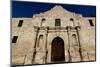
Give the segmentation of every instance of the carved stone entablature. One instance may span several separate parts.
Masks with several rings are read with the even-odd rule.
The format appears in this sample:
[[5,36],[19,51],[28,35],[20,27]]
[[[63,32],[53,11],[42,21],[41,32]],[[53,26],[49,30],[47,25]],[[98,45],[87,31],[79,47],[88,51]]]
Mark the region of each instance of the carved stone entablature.
[[53,31],[58,30],[63,30],[61,31],[65,30],[64,31],[70,30],[68,31],[73,31],[80,30],[82,28],[80,26],[76,26],[72,27],[72,26],[63,27],[57,26],[59,27],[48,27],[44,26],[42,27],[34,26],[35,31],[39,30],[42,31],[42,30],[46,31],[50,31],[53,30],[51,31],[55,30]]

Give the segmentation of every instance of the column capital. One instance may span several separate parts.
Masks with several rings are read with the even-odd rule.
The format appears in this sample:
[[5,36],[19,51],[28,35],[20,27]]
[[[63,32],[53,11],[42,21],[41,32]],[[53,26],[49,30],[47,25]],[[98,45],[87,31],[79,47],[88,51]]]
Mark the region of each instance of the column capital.
[[75,28],[76,30],[80,30],[82,28],[80,26],[76,26]]
[[45,27],[46,35],[48,33],[49,27]]
[[36,32],[40,29],[39,28],[38,26],[34,26],[35,33]]
[[71,30],[71,26],[67,26],[66,28],[68,31]]

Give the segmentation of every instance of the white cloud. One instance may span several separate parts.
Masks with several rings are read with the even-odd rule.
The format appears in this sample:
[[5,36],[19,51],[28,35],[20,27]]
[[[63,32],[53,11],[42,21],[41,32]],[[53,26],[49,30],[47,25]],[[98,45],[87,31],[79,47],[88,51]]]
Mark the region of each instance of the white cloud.
[[64,3],[77,4],[83,4],[88,5],[86,4],[91,5],[97,5],[95,4],[99,2],[96,0],[13,0],[16,1],[25,1],[38,2],[45,2],[58,3]]

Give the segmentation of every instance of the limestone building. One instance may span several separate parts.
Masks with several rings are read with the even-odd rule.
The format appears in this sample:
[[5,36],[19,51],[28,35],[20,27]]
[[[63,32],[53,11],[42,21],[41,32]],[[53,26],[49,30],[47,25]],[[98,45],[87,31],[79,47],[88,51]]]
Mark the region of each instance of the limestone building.
[[58,5],[43,13],[33,15],[33,17],[31,18],[22,18],[24,17],[18,18],[12,18],[12,64],[17,65],[35,64],[44,64],[53,63],[70,62],[93,61],[97,60],[95,58],[95,26],[96,22],[95,21],[95,17],[84,17],[80,14],[77,14],[73,12],[71,12],[65,9],[61,6]]

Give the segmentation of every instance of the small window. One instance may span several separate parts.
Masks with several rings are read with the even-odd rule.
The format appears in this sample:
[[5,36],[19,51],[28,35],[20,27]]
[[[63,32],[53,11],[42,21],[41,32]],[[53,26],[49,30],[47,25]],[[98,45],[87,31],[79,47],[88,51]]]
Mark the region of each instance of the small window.
[[55,26],[60,26],[61,24],[61,20],[59,19],[55,19]]
[[19,20],[19,22],[18,27],[22,27],[23,21],[24,20]]
[[18,38],[18,36],[13,36],[12,43],[16,43]]
[[91,19],[89,20],[90,26],[94,26],[93,21]]

